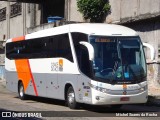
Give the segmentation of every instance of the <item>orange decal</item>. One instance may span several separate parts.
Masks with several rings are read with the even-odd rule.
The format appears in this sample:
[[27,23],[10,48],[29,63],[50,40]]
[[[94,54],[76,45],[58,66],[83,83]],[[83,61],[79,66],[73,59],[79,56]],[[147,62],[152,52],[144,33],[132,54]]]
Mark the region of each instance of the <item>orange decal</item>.
[[127,85],[125,84],[123,84],[123,89],[127,89]]
[[63,59],[59,59],[59,71],[63,71]]
[[31,70],[30,66],[29,61],[28,59],[24,59],[20,60],[15,60],[16,67],[18,76],[19,81],[20,80],[22,80],[24,87],[25,92],[28,86],[30,81],[32,81],[32,82],[36,96],[38,96],[38,94],[34,80]]
[[29,69],[29,71],[31,78],[34,89],[34,91],[36,95],[37,97],[38,95],[38,94],[36,86],[33,75],[32,74],[31,68],[29,62],[29,60],[27,60],[28,65]]
[[20,80],[22,80],[24,87],[25,92],[31,79],[31,77],[29,73],[30,73],[28,64],[28,60],[26,59],[22,59],[24,60],[15,60],[16,67],[18,76],[19,81]]
[[63,59],[60,59],[59,61],[59,65],[62,66],[63,66]]
[[12,39],[13,42],[25,40],[25,36],[20,36],[22,37],[17,37]]

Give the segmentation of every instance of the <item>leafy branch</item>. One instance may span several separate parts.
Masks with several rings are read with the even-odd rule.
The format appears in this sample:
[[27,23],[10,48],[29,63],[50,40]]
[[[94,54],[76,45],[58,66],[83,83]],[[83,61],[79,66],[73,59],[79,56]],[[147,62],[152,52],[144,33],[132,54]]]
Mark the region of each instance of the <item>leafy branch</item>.
[[110,12],[111,7],[108,0],[77,0],[78,11],[84,15],[82,16],[86,19],[90,19],[90,22],[102,22],[104,21],[106,17]]

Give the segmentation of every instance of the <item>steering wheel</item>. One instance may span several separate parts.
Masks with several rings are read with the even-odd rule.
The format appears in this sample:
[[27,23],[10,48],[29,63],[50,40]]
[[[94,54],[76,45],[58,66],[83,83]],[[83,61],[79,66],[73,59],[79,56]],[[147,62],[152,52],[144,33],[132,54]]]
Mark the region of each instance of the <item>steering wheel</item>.
[[101,70],[100,73],[104,73],[103,72],[108,70],[112,70],[112,73],[114,71],[113,68],[108,68]]

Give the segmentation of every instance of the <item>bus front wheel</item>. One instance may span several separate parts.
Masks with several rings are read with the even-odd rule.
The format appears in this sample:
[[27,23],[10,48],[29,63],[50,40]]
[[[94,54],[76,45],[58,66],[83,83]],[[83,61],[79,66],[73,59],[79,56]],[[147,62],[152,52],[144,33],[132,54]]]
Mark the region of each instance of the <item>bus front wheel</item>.
[[78,104],[75,99],[75,94],[74,90],[72,86],[71,85],[68,89],[67,94],[67,102],[68,106],[70,109],[74,109],[78,108]]
[[24,91],[24,87],[22,83],[23,82],[21,82],[18,87],[18,91],[19,97],[21,100],[25,100],[26,98],[25,92]]

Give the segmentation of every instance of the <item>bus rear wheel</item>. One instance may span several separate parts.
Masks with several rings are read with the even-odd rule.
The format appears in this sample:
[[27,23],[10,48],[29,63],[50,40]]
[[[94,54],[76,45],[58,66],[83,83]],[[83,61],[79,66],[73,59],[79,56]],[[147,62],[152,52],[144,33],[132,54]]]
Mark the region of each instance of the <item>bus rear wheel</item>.
[[21,100],[25,100],[26,98],[25,92],[24,91],[24,87],[22,83],[23,82],[21,82],[18,87],[18,91],[19,97]]
[[74,109],[78,108],[78,104],[75,99],[75,93],[72,86],[71,85],[68,89],[67,94],[67,98],[66,96],[67,100],[67,104],[70,109]]

